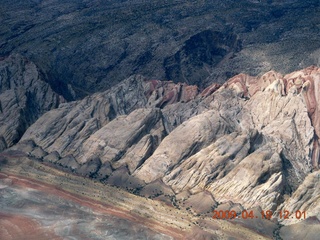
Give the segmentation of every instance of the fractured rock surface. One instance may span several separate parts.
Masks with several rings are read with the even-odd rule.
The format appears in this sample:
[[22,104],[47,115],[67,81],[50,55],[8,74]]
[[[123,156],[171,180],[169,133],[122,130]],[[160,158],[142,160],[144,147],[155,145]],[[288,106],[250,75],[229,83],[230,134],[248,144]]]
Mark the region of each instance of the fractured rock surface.
[[44,113],[54,108],[57,108],[59,104],[65,101],[64,98],[53,91],[48,83],[44,82],[44,77],[35,65],[35,64],[22,57],[19,55],[10,55],[9,57],[0,59],[0,151],[13,145],[18,142],[23,134],[29,126],[33,123]]
[[[42,116],[26,131],[19,144],[10,149],[22,149],[30,155],[68,169],[81,175],[99,179],[139,194],[171,202],[175,206],[192,207],[195,213],[206,214],[210,209],[209,204],[213,208],[222,203],[232,202],[237,210],[255,208],[266,210],[278,211],[282,209],[299,210],[308,212],[308,217],[319,217],[319,195],[315,171],[319,170],[318,143],[317,87],[320,80],[320,68],[311,67],[284,76],[272,71],[258,77],[252,77],[242,74],[235,76],[221,86],[214,85],[200,93],[196,88],[170,82],[150,81],[140,76],[133,76],[107,91],[87,97],[80,101],[66,103]],[[291,224],[300,220],[294,219],[278,219],[285,224]],[[197,197],[205,193],[205,200],[203,207]]]

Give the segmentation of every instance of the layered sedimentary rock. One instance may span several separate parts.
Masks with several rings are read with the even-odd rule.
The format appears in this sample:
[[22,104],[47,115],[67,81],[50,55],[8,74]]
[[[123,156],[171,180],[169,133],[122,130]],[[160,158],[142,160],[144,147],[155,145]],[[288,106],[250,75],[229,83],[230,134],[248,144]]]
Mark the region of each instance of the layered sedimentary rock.
[[320,171],[316,171],[316,172],[309,174],[290,198],[287,198],[285,202],[279,206],[279,211],[289,211],[294,216],[291,218],[285,219],[284,222],[286,224],[294,223],[296,218],[304,217],[304,215],[308,214],[307,217],[313,216],[317,216],[319,218],[311,218],[310,222],[315,224],[319,224],[320,200],[319,195],[320,197]]
[[[313,147],[308,150],[310,156],[312,151],[311,161],[307,164],[312,164],[314,168],[319,168],[319,162],[318,147],[319,130],[318,89],[318,85],[320,81],[320,75],[319,68],[315,67],[310,67],[303,70],[294,72],[283,76],[278,73],[272,72],[268,72],[258,79],[251,78],[245,75],[240,75],[233,78],[224,85],[224,87],[235,89],[238,94],[242,96],[255,96],[249,102],[248,108],[258,117],[258,121],[253,119],[253,123],[261,129],[268,125],[267,132],[270,125],[270,120],[274,120],[282,116],[285,120],[289,120],[293,117],[296,118],[296,114],[303,114],[297,120],[293,122],[288,127],[288,121],[283,121],[279,127],[287,125],[287,133],[281,136],[282,140],[291,140],[296,141],[298,136],[298,141],[303,144],[299,146],[297,141],[294,146],[305,148],[310,140],[310,137],[313,142]],[[254,104],[250,104],[255,97],[261,99],[258,106]],[[294,128],[301,128],[297,131],[303,134],[294,135]],[[290,152],[294,153],[293,155],[299,154],[292,148]],[[305,117],[307,112],[309,120]],[[268,111],[260,111],[267,108]],[[265,94],[260,91],[271,94]],[[312,128],[309,127],[311,123]]]
[[48,83],[44,82],[44,77],[35,65],[31,62],[19,55],[11,55],[8,57],[0,59],[0,151],[11,146],[19,141],[25,130],[41,116],[45,112],[57,107],[61,103],[65,101],[64,98],[53,91]]
[[[107,141],[114,141],[109,144],[118,147],[122,144],[125,149],[138,142],[139,137],[143,136],[153,128],[160,128],[154,141],[156,143],[161,141],[164,135],[181,122],[181,114],[185,119],[192,115],[197,114],[186,107],[185,113],[177,113],[177,118],[169,117],[166,120],[164,116],[169,114],[165,111],[159,110],[168,104],[183,102],[186,103],[194,99],[198,92],[197,88],[188,86],[185,84],[175,84],[171,82],[151,81],[147,81],[144,77],[137,75],[129,78],[122,83],[107,91],[90,96],[80,101],[63,104],[57,109],[46,113],[43,118],[40,118],[37,124],[38,129],[34,128],[30,128],[25,134],[23,140],[31,139],[45,150],[49,152],[57,151],[60,155],[65,156],[69,154],[75,154],[75,151],[80,151],[79,154],[83,154],[82,147],[86,148],[85,152],[89,151],[89,145],[98,143],[93,139],[102,137],[99,135],[107,132],[112,135],[105,135]],[[103,150],[109,143],[103,143],[101,138],[100,148]],[[137,124],[135,129],[130,129],[135,122]],[[149,123],[150,127],[146,129],[144,125],[148,125]],[[86,157],[80,162],[86,162]],[[131,114],[132,116],[125,117],[127,114]],[[138,139],[134,139],[136,134]],[[99,143],[94,149],[98,148]],[[126,123],[126,127],[122,126]],[[46,129],[50,129],[48,133]]]
[[[19,144],[10,149],[23,151],[34,157],[85,176],[95,178],[126,189],[135,193],[170,202],[176,206],[191,207],[195,213],[203,214],[211,208],[207,205],[212,203],[212,209],[225,203],[230,203],[226,209],[247,209],[258,208],[273,211],[275,217],[287,224],[296,223],[298,219],[281,219],[275,212],[284,209],[306,211],[309,217],[318,215],[319,205],[315,171],[319,169],[318,146],[318,127],[317,96],[320,68],[310,67],[284,76],[272,71],[258,77],[253,77],[242,74],[235,76],[221,86],[214,84],[200,93],[196,87],[147,79],[140,76],[133,76],[107,91],[87,97],[80,101],[62,104],[56,109],[45,114],[26,131]],[[202,194],[207,199],[205,204],[195,201]]]

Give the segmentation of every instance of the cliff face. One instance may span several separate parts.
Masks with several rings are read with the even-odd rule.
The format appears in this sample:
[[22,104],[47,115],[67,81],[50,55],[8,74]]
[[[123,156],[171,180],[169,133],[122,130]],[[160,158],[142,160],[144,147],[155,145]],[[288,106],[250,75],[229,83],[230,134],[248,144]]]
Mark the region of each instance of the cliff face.
[[54,108],[58,107],[59,104],[65,101],[63,97],[54,92],[51,88],[48,83],[44,82],[44,76],[33,63],[24,58],[19,55],[10,55],[9,57],[0,59],[0,151],[12,146],[19,141],[21,137],[29,126],[33,123],[44,113]]
[[[169,201],[174,197],[178,206],[191,205],[195,211],[209,210],[216,204],[229,203],[229,209],[238,206],[242,209],[259,207],[266,210],[306,211],[309,217],[318,216],[320,207],[319,198],[319,134],[318,91],[320,79],[320,68],[310,67],[283,76],[273,71],[266,73],[260,77],[253,77],[243,74],[235,76],[222,85],[215,84],[200,92],[197,87],[154,80],[150,80],[138,75],[131,77],[107,91],[89,96],[80,101],[61,104],[58,108],[45,113],[27,130],[18,144],[11,148],[25,152],[32,156],[61,168],[124,188],[137,194]],[[210,196],[207,201],[201,202],[197,201],[199,195]],[[298,222],[293,218],[288,220],[278,219],[286,224]]]

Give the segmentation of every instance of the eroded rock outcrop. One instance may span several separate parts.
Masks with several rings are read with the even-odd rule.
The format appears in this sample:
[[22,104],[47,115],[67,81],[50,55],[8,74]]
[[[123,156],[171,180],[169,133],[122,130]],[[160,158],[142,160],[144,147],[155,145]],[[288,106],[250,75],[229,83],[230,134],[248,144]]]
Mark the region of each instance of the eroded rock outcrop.
[[308,175],[295,192],[293,193],[291,197],[287,199],[284,203],[279,206],[279,211],[289,211],[290,215],[288,218],[283,220],[283,223],[286,224],[297,222],[296,219],[299,218],[304,219],[305,217],[308,218],[312,216],[318,216],[318,221],[313,217],[313,222],[319,221],[320,215],[319,217],[320,209],[320,171],[316,171]]
[[[241,96],[249,97],[253,96],[249,102],[248,107],[256,117],[256,121],[253,117],[254,125],[261,129],[268,125],[274,129],[275,125],[269,123],[277,118],[281,121],[275,122],[279,128],[289,130],[281,136],[281,139],[295,141],[300,138],[298,141],[303,145],[299,146],[303,149],[308,145],[309,141],[313,141],[313,146],[308,146],[308,156],[312,151],[312,156],[307,165],[311,163],[314,168],[319,168],[320,161],[319,154],[319,142],[318,142],[320,131],[320,119],[318,107],[319,103],[318,98],[319,93],[318,86],[320,82],[320,70],[316,67],[311,67],[288,74],[284,76],[278,73],[272,71],[265,74],[259,78],[255,78],[242,74],[231,79],[222,87],[234,89]],[[290,119],[295,119],[295,122],[290,123],[291,126],[283,126],[288,124],[288,120],[291,121]],[[295,128],[299,128],[299,135],[294,135]],[[279,114],[284,118],[280,120]],[[300,145],[296,141],[295,146]],[[260,101],[254,100],[258,97]],[[301,117],[296,117],[297,113]],[[306,115],[308,113],[308,119]],[[298,153],[294,151],[292,153]],[[257,125],[262,124],[262,126]]]
[[[87,97],[80,101],[63,104],[57,109],[46,113],[44,117],[40,118],[34,126],[28,129],[22,140],[32,140],[38,145],[42,146],[46,151],[51,152],[56,151],[63,156],[70,154],[80,157],[85,152],[86,154],[80,162],[83,163],[87,161],[88,153],[91,144],[96,145],[94,138],[96,134],[99,139],[103,135],[110,138],[111,149],[120,144],[126,149],[137,143],[133,135],[137,135],[138,139],[149,131],[144,131],[144,125],[151,125],[150,129],[157,125],[155,128],[159,128],[157,135],[152,141],[157,145],[162,141],[163,137],[182,121],[197,113],[194,111],[190,111],[190,107],[185,107],[185,113],[183,110],[172,115],[176,117],[169,116],[170,113],[178,108],[183,103],[188,105],[191,104],[197,106],[201,103],[193,101],[198,92],[197,87],[189,86],[185,84],[175,84],[171,82],[163,82],[156,80],[148,81],[142,76],[137,75],[129,78],[108,91]],[[154,111],[150,109],[160,109],[172,104],[178,104],[177,107],[163,112],[159,110]],[[137,122],[137,129],[132,129],[134,122]],[[108,146],[108,143],[100,145],[102,149]],[[134,114],[127,118],[123,116],[131,113]],[[133,139],[126,143],[127,139]],[[141,141],[148,141],[145,138]],[[120,139],[122,134],[124,139]],[[184,115],[183,119],[179,116]],[[144,110],[141,108],[148,108]]]
[[44,82],[44,77],[35,65],[31,62],[19,55],[11,55],[8,57],[0,59],[0,151],[11,146],[19,141],[21,137],[29,126],[33,123],[45,112],[58,107],[59,104],[65,101],[64,99],[52,90],[48,83]]
[[[170,82],[150,81],[140,76],[133,76],[108,91],[90,96],[80,101],[63,104],[58,108],[45,114],[27,130],[19,144],[11,149],[24,149],[30,155],[63,167],[84,176],[89,176],[126,189],[138,194],[170,202],[175,206],[192,207],[194,213],[206,213],[211,210],[208,204],[212,203],[212,209],[231,202],[235,209],[258,209],[277,211],[286,207],[293,210],[300,207],[309,212],[310,216],[317,216],[319,207],[319,193],[315,190],[305,192],[306,197],[301,197],[305,188],[311,189],[316,188],[314,180],[310,180],[319,166],[317,155],[318,133],[317,92],[320,70],[314,66],[285,76],[272,71],[258,77],[253,77],[243,74],[237,75],[221,86],[215,84],[200,93],[197,88]],[[199,196],[206,196],[206,207],[196,200]],[[294,219],[283,223],[290,224],[299,221]]]

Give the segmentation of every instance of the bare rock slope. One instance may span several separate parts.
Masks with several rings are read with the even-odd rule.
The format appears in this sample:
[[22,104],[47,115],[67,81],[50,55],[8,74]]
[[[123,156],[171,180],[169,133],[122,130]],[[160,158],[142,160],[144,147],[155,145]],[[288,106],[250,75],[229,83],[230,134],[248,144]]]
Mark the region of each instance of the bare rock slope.
[[35,64],[23,57],[17,54],[15,55],[10,55],[9,57],[0,59],[0,151],[11,146],[19,141],[21,137],[29,126],[33,123],[44,113],[54,108],[58,107],[59,104],[65,101],[64,98],[53,91],[48,83],[44,82],[45,77],[43,75],[38,69]]
[[[23,151],[36,158],[67,170],[125,188],[135,193],[170,202],[174,205],[191,208],[195,213],[204,214],[204,209],[208,210],[221,206],[225,209],[255,209],[272,210],[274,217],[284,224],[291,224],[301,221],[293,215],[298,211],[306,211],[308,217],[319,218],[319,138],[318,93],[320,81],[320,68],[310,67],[284,76],[271,70],[258,78],[242,74],[233,77],[221,86],[214,84],[200,93],[196,87],[147,79],[141,76],[133,76],[105,92],[92,95],[80,101],[61,104],[58,108],[44,114],[28,129],[18,144],[11,148]],[[276,213],[281,210],[290,211],[290,219],[285,219]],[[203,202],[194,200],[204,195],[207,200]]]

